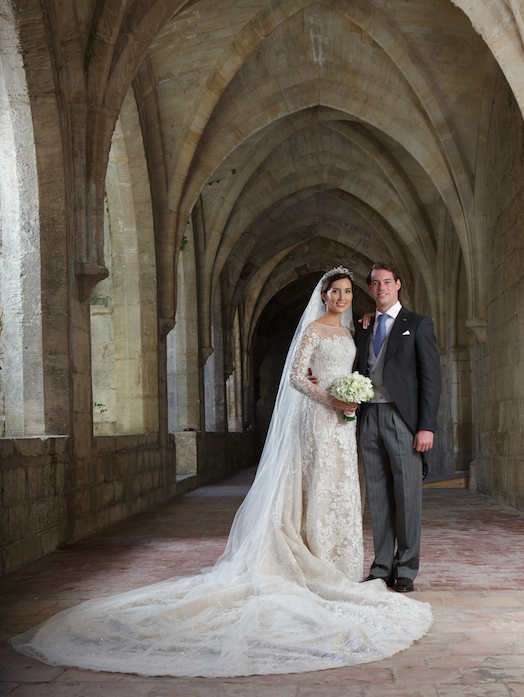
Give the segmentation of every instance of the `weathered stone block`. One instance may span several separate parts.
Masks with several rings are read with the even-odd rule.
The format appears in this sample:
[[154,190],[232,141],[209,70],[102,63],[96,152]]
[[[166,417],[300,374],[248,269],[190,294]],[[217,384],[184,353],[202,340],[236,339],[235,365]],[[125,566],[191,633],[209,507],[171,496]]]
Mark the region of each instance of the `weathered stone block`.
[[128,450],[132,450],[138,448],[138,435],[120,435],[116,437],[115,444],[117,451]]
[[57,526],[52,528],[41,533],[40,538],[41,553],[44,555],[49,553],[55,550],[60,545],[61,541],[61,535]]
[[97,509],[96,522],[97,528],[100,530],[105,528],[111,524],[111,508],[103,508],[98,510]]
[[44,484],[44,467],[40,464],[28,467],[27,472],[28,490],[29,488],[28,494],[30,499],[35,500],[46,495]]
[[25,539],[30,531],[29,521],[30,517],[30,511],[31,507],[27,504],[23,504],[21,505],[15,506],[9,509],[9,534],[10,540],[21,540]]
[[197,432],[182,432],[175,434],[176,450],[176,470],[178,474],[196,474],[197,470]]
[[0,438],[0,462],[4,461],[13,456],[16,451],[15,440],[8,438]]
[[69,443],[69,437],[65,436],[61,437],[58,436],[51,439],[50,440],[53,446],[53,452],[57,454],[62,454],[66,453]]
[[27,539],[22,542],[22,564],[26,564],[35,559],[42,556],[42,551],[40,535],[36,535]]
[[53,525],[56,521],[56,510],[55,501],[49,498],[32,503],[30,508],[29,523],[30,532],[32,533],[40,531]]
[[25,469],[21,467],[15,468],[7,468],[3,469],[3,495],[4,505],[7,506],[13,505],[26,500],[27,493],[26,482],[26,473]]
[[116,480],[113,484],[114,490],[114,500],[117,502],[124,502],[125,500],[124,496],[125,490],[124,482],[120,480]]
[[24,543],[20,541],[14,541],[2,549],[2,561],[3,573],[6,573],[11,570],[19,567],[26,563],[24,552]]
[[114,501],[114,486],[111,482],[106,484],[103,484],[98,487],[98,495],[99,503],[100,507],[105,508],[109,507]]
[[25,457],[38,457],[43,455],[45,451],[45,439],[37,437],[32,438],[25,438],[17,439],[16,444],[16,448],[20,456]]
[[116,451],[116,437],[111,435],[106,435],[102,436],[97,436],[94,440],[98,453],[112,453]]

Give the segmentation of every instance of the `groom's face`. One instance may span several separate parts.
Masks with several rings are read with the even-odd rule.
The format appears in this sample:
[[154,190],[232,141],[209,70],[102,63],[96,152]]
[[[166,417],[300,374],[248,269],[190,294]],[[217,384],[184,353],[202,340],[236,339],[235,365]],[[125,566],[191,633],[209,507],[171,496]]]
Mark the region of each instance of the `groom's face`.
[[376,269],[372,271],[369,289],[375,301],[377,309],[381,312],[385,312],[398,302],[398,295],[401,285],[400,279],[395,281],[392,271],[383,269]]

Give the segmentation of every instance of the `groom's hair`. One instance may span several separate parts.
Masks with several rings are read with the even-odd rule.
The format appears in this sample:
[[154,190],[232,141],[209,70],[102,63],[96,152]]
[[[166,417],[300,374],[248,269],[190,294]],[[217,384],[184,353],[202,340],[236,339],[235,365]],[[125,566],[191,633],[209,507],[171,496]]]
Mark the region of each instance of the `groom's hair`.
[[385,270],[390,271],[393,275],[395,281],[401,280],[400,273],[395,265],[389,262],[377,262],[371,268],[366,279],[366,282],[368,286],[371,284],[371,275],[374,270]]

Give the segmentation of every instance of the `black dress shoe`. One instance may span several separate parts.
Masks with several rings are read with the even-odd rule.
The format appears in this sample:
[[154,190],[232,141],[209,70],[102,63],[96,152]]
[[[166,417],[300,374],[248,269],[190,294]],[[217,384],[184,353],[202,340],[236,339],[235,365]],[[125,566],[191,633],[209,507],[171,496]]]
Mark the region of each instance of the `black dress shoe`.
[[366,578],[365,578],[363,582],[365,582],[380,579],[386,582],[386,584],[389,588],[393,588],[395,586],[395,582],[394,579],[390,578],[386,578],[375,576],[371,574]]
[[408,578],[403,577],[399,577],[396,582],[395,589],[398,592],[409,592],[414,591],[414,584],[412,580]]

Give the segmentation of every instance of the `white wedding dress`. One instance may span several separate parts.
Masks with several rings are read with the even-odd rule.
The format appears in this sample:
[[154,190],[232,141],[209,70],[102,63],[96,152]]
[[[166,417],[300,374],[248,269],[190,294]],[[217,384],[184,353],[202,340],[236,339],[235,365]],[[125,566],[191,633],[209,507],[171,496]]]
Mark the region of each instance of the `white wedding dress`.
[[[301,422],[302,464],[302,536],[307,547],[314,556],[333,565],[352,581],[361,582],[363,577],[363,549],[362,522],[356,438],[356,421],[345,421],[341,410],[331,407],[329,389],[335,379],[351,373],[356,353],[356,347],[349,330],[344,327],[331,327],[314,322],[306,329],[292,362],[290,378],[291,385],[309,398],[303,401]],[[309,367],[318,378],[318,385],[314,385],[306,377]]]
[[[348,330],[309,323],[321,314],[315,302],[309,304],[287,360],[268,437],[255,482],[235,518],[225,553],[213,568],[195,577],[170,580],[105,599],[96,599],[60,613],[34,629],[11,640],[17,650],[51,664],[151,676],[198,676],[215,677],[302,672],[360,664],[388,657],[404,649],[428,631],[432,621],[430,606],[388,590],[382,580],[361,583],[363,575],[362,528],[354,422],[343,421],[342,412],[329,406],[327,391],[333,379],[351,373],[356,348]],[[315,387],[305,377],[309,366],[320,379]]]

